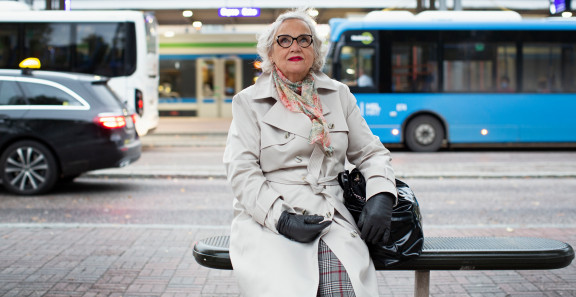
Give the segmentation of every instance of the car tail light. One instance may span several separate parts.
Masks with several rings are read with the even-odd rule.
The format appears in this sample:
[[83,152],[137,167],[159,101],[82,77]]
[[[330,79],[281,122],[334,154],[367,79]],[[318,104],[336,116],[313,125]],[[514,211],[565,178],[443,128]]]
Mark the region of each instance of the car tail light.
[[96,120],[101,126],[105,128],[112,129],[122,128],[126,126],[127,125],[126,120],[124,116],[111,116],[108,115],[104,116],[98,116]]
[[134,103],[136,113],[141,116],[143,115],[144,111],[144,103],[143,94],[140,90],[136,89],[135,92],[135,105]]

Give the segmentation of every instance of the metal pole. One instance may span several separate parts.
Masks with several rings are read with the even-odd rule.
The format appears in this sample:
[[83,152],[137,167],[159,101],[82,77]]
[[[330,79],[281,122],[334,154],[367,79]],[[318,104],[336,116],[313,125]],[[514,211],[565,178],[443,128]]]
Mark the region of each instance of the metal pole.
[[50,0],[46,0],[46,1],[45,7],[46,5],[45,10],[51,10],[52,8],[52,1]]
[[419,270],[415,271],[415,285],[414,296],[417,297],[428,297],[429,295],[430,277],[430,271],[428,270]]

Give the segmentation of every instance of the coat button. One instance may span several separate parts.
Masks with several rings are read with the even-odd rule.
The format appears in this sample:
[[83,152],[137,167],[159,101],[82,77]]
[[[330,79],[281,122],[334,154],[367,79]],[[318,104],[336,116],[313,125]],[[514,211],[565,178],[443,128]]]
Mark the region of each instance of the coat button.
[[335,127],[334,123],[329,123],[328,126],[329,129],[333,129]]
[[354,238],[358,236],[358,234],[356,230],[354,230],[350,233],[351,237],[353,237]]
[[302,163],[303,158],[300,156],[296,156],[295,158],[296,162],[300,163],[301,161]]
[[332,215],[330,211],[326,213],[326,218],[330,219]]
[[286,132],[284,137],[287,139],[290,137],[290,132]]

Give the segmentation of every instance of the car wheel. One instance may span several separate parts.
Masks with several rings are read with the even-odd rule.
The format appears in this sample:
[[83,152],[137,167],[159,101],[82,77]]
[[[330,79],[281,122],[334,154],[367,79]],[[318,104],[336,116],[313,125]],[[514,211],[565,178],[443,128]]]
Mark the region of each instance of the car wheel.
[[423,115],[415,118],[409,122],[406,128],[406,146],[411,150],[417,152],[433,152],[439,150],[444,139],[444,130],[440,121],[435,117],[427,115]]
[[13,144],[6,149],[0,158],[0,168],[4,187],[9,191],[16,194],[25,195],[32,195],[45,193],[51,189],[55,185],[58,175],[58,171],[53,153],[43,144],[33,141],[22,141]]

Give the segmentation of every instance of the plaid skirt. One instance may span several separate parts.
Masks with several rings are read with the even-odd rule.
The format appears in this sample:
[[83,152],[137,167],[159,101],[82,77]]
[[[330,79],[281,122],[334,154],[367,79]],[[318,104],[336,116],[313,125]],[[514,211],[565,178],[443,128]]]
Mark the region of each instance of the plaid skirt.
[[346,270],[340,261],[336,256],[324,242],[323,240],[320,240],[318,255],[320,279],[317,297],[356,297],[350,280]]

